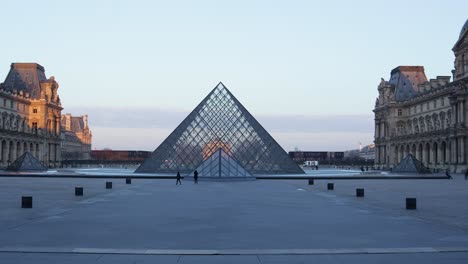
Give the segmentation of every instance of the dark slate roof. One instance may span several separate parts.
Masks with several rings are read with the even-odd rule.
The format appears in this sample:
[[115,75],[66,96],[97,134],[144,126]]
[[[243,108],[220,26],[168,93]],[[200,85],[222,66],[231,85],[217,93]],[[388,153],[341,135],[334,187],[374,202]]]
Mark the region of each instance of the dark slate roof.
[[[80,132],[84,131],[85,125],[84,126],[84,121],[82,116],[76,117],[72,116],[71,119],[71,131],[76,132]],[[61,123],[62,127],[66,128],[66,115],[62,115]]]
[[468,30],[468,19],[467,19],[464,25],[461,30],[459,35],[459,39],[462,38],[463,34]]
[[409,154],[391,171],[396,172],[401,172],[422,173],[428,173],[431,171],[426,167],[424,166],[422,162],[416,159],[412,154]]
[[6,170],[15,171],[47,171],[47,167],[45,166],[30,153],[26,152],[21,156],[9,166],[8,166]]
[[399,66],[391,71],[391,76],[389,81],[395,88],[395,96],[396,101],[403,101],[408,100],[412,98],[418,94],[417,85],[427,82],[427,78],[425,74],[423,66]]
[[3,89],[11,91],[15,90],[29,93],[31,98],[36,99],[40,98],[40,82],[44,82],[48,81],[45,75],[44,67],[36,63],[12,63],[11,68],[5,80],[1,85]]
[[463,38],[463,36],[465,36],[468,31],[468,18],[465,23],[461,29],[459,36],[459,38],[452,49],[453,50],[457,49],[456,48],[461,42]]

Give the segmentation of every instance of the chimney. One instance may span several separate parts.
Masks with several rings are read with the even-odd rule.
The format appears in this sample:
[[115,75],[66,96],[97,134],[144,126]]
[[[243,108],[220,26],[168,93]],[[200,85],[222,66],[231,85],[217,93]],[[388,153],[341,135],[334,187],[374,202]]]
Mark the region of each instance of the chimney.
[[83,117],[84,125],[84,129],[88,129],[88,116],[86,113]]
[[66,120],[64,121],[66,121],[65,128],[67,131],[71,131],[71,114],[69,113],[67,113],[65,117]]

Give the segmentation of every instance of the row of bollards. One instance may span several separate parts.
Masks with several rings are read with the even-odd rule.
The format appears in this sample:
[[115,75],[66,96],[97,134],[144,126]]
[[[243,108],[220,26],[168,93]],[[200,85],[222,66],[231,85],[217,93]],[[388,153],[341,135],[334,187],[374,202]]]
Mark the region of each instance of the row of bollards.
[[[33,197],[31,196],[22,196],[21,201],[21,208],[33,208]],[[83,196],[84,194],[84,188],[80,186],[79,187],[75,187],[75,196]],[[106,182],[105,184],[105,188],[108,189],[112,189],[112,182]],[[126,178],[126,184],[131,184],[131,178]]]
[[[417,203],[416,198],[406,198],[406,209],[409,210],[416,210],[417,208]],[[364,188],[357,188],[356,191],[356,197],[364,197],[365,195],[365,193]],[[327,190],[334,190],[334,183],[327,183]],[[314,179],[308,179],[308,184],[310,185],[314,185]]]

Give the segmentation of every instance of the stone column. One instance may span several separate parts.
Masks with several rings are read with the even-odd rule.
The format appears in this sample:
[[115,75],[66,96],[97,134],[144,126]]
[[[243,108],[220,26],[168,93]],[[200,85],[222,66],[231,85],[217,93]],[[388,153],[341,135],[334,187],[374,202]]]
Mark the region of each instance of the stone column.
[[446,165],[451,163],[450,152],[451,147],[450,146],[450,141],[448,141],[447,143],[446,141],[445,156],[445,163]]
[[374,135],[377,140],[379,137],[379,128],[380,130],[379,124],[377,121],[375,124],[375,135]]
[[457,158],[457,143],[456,138],[452,138],[450,139],[451,151],[450,158],[451,160],[451,164],[457,164],[458,159]]
[[465,150],[464,141],[464,137],[462,136],[463,137],[459,137],[458,143],[459,141],[459,146],[458,150],[459,154],[458,163],[460,164],[464,164],[465,162],[465,157],[464,159],[465,153],[464,148]]
[[435,151],[434,146],[431,142],[431,144],[429,144],[429,164],[430,164],[434,165],[435,163]]
[[60,144],[56,144],[56,161],[58,164],[59,165],[61,161],[61,153]]
[[443,147],[443,145],[440,141],[440,144],[438,144],[438,159],[437,163],[441,165],[444,165],[445,164],[445,160],[444,159],[445,153]]
[[9,143],[6,139],[5,141],[5,145],[3,151],[3,155],[2,160],[3,158],[3,164],[6,165],[7,165],[7,161],[9,156]]
[[417,143],[416,145],[416,149],[415,150],[414,157],[419,160],[421,160],[419,156],[420,156],[418,147],[419,147]]
[[428,163],[427,156],[427,152],[426,145],[424,142],[422,149],[422,158],[421,162],[422,161],[424,165],[427,165]]
[[52,159],[51,156],[51,144],[49,143],[47,143],[47,164],[50,164],[50,160]]
[[388,165],[387,150],[387,145],[384,145],[383,148],[383,163],[387,168],[389,164]]
[[460,107],[460,123],[464,123],[465,121],[465,116],[464,105],[464,101],[461,101],[460,104],[459,109]]
[[17,152],[16,149],[17,145],[15,141],[12,141],[12,149],[10,150],[11,152],[10,164],[16,160],[16,156]]
[[455,103],[453,104],[452,105],[452,115],[453,113],[452,119],[451,126],[453,126],[457,124],[458,119],[458,115],[457,104]]
[[51,147],[52,145],[52,160],[55,167],[56,157],[56,144],[52,144]]
[[404,153],[405,149],[404,148],[406,147],[402,146],[400,148],[400,157],[399,162],[401,162],[404,158]]
[[19,158],[23,153],[23,145],[21,141],[20,140],[17,144],[18,148],[17,146],[17,158]]
[[4,160],[6,160],[6,164],[8,164],[9,161],[11,165],[12,160],[11,159],[11,152],[12,150],[11,145],[13,145],[9,143],[11,143],[11,141],[7,141],[7,148],[6,146],[7,152],[7,156],[5,157],[8,157]]
[[378,151],[378,147],[376,144],[375,149],[374,164],[377,165],[378,163],[378,155],[379,157]]

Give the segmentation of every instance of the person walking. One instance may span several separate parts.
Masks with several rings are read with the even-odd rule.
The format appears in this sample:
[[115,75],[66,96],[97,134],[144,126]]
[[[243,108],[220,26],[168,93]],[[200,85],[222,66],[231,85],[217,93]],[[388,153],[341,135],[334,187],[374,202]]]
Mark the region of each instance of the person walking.
[[198,184],[198,172],[196,169],[194,172],[194,184]]
[[448,179],[453,179],[453,178],[450,174],[450,172],[448,168],[446,171],[446,175]]
[[181,186],[181,176],[179,172],[177,172],[176,181],[176,185],[180,184]]

